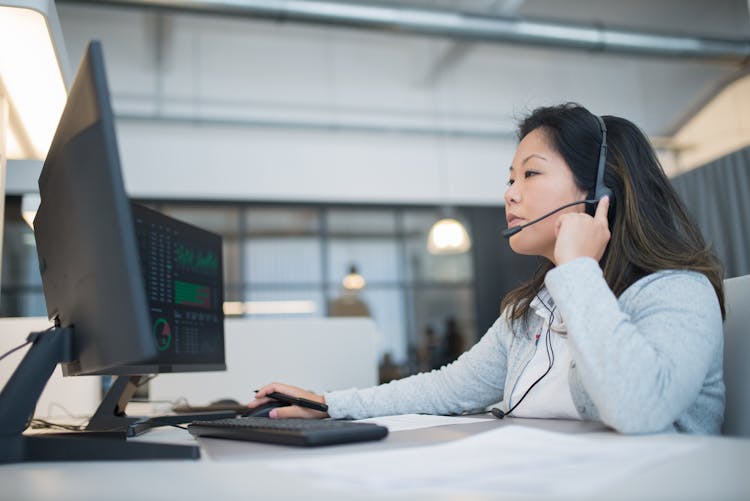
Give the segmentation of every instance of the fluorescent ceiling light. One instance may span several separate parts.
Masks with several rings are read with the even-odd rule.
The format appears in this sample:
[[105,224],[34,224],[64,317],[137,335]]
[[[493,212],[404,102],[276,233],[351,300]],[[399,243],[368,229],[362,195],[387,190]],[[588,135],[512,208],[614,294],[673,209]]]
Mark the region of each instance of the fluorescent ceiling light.
[[53,1],[10,1],[0,0],[0,94],[8,100],[10,107],[10,132],[7,138],[7,156],[11,159],[45,159],[48,150],[67,98],[66,74],[67,58]]
[[304,314],[315,313],[317,309],[315,301],[305,300],[290,301],[249,301],[245,302],[233,301],[226,301],[222,304],[225,315],[241,315],[245,314],[256,315]]
[[223,311],[225,315],[244,315],[244,303],[239,301],[225,301],[223,304]]
[[245,311],[249,314],[261,315],[266,314],[270,315],[277,314],[307,314],[316,312],[316,305],[314,301],[306,300],[299,300],[295,301],[250,301],[245,303]]
[[[7,129],[6,142],[6,152],[15,152],[20,151],[20,145],[13,128]],[[18,159],[18,157],[13,157],[14,159]],[[2,83],[0,80],[0,86]]]

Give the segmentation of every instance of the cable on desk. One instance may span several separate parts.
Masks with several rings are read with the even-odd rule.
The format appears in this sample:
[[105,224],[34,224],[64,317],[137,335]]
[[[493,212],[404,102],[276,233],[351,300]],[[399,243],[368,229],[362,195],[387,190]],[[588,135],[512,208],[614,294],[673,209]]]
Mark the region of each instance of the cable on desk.
[[0,361],[1,361],[8,356],[17,351],[21,349],[29,344],[34,342],[38,338],[41,333],[47,332],[55,328],[54,326],[39,332],[34,332],[29,335],[24,343],[13,348],[8,351],[0,356]]
[[57,429],[69,431],[83,431],[86,429],[85,425],[78,425],[58,423],[51,422],[43,419],[37,418],[32,418],[30,422],[30,427],[33,429]]
[[136,385],[137,389],[143,386],[158,376],[158,374],[153,374],[143,379],[138,383]]
[[131,398],[128,403],[133,403],[156,404],[169,404],[173,406],[183,402],[188,403],[184,398],[180,398],[173,400],[165,399]]
[[23,343],[22,344],[15,347],[5,353],[1,356],[0,357],[0,361],[15,352],[21,349],[27,345],[31,343],[32,342],[28,340]]

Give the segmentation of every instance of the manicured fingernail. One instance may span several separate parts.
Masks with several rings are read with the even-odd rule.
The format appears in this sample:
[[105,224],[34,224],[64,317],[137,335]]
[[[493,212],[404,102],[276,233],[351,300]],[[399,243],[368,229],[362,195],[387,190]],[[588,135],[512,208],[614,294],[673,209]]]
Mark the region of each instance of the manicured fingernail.
[[276,409],[272,409],[269,413],[269,417],[272,418],[277,418],[277,411]]

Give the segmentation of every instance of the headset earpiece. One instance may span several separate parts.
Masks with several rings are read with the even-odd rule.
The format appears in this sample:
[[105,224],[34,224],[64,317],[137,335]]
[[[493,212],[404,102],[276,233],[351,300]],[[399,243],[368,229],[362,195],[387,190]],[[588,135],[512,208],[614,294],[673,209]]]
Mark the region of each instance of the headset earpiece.
[[[602,137],[600,147],[600,151],[597,166],[596,183],[593,192],[593,199],[597,201],[601,200],[604,196],[608,196],[611,202],[613,198],[613,191],[604,184],[604,176],[606,168],[607,150],[607,129],[604,121],[599,115],[594,115],[599,124]],[[591,215],[595,214],[596,205],[591,205],[586,208],[588,213]]]

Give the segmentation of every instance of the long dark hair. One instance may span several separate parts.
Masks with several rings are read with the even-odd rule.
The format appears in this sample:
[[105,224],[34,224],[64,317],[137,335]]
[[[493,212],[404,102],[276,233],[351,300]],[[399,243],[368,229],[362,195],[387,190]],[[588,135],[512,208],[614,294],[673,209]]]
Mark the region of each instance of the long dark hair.
[[[656,271],[671,269],[691,270],[704,274],[714,287],[724,319],[723,271],[719,262],[705,242],[702,235],[668,180],[648,140],[641,130],[628,120],[613,116],[603,116],[607,131],[608,151],[604,179],[605,185],[614,191],[608,215],[611,239],[600,262],[606,282],[617,298],[638,279]],[[575,183],[580,190],[588,192],[595,186],[601,135],[599,124],[595,116],[578,104],[569,103],[558,106],[538,108],[520,122],[518,131],[519,141],[534,130],[541,129],[554,149],[561,154],[572,171]],[[510,307],[509,320],[526,318],[530,303],[543,286],[545,274],[555,266],[550,260],[544,259],[533,278],[507,294],[503,299],[501,308]]]

